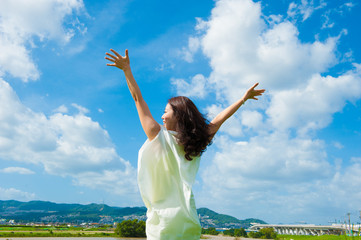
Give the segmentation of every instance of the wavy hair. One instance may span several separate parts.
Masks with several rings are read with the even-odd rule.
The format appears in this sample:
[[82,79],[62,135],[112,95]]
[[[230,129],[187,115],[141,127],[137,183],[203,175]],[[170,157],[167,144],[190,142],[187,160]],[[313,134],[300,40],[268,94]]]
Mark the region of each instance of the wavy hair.
[[209,132],[209,123],[207,119],[200,113],[198,109],[195,105],[189,98],[182,96],[169,98],[168,102],[171,106],[173,110],[173,114],[177,121],[176,127],[178,143],[184,147],[185,157],[187,160],[191,161],[193,157],[200,156],[206,150],[207,146],[211,144],[211,140],[212,136]]

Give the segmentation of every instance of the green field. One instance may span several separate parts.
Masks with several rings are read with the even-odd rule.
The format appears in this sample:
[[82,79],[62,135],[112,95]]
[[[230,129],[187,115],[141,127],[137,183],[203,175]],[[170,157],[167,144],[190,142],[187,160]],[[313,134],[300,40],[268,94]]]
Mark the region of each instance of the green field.
[[[114,229],[109,226],[108,227],[94,228],[71,227],[63,226],[12,226],[0,225],[0,238],[17,237],[117,237],[114,232]],[[361,236],[353,237],[342,235],[331,235],[313,236],[291,235],[278,235],[277,238],[279,240],[361,240]]]
[[52,226],[50,227],[42,226],[0,226],[0,238],[9,237],[116,237],[115,233],[113,228],[90,228],[70,227],[64,226],[56,227]]

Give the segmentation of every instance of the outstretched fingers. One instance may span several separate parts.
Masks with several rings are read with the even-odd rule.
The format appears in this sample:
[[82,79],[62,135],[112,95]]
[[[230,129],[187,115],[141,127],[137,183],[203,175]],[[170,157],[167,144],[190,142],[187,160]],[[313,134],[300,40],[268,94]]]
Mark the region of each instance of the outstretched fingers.
[[104,58],[112,62],[115,62],[115,60],[111,58],[106,57]]
[[106,55],[107,55],[115,60],[116,59],[118,58],[113,55],[109,53],[106,53]]
[[253,99],[257,100],[259,99],[255,98],[257,96],[261,96],[263,94],[265,90],[263,89],[261,90],[254,90],[253,93]]
[[258,90],[254,89],[259,85],[259,83],[255,83],[251,88],[250,87],[246,94],[246,99],[251,99],[258,100],[257,96],[261,96],[265,91],[265,89],[256,89]]
[[109,50],[112,51],[118,58],[122,58],[123,57],[114,50],[112,49]]
[[112,63],[105,64],[108,66],[113,66],[117,67],[122,70],[125,70],[130,69],[130,65],[128,53],[128,50],[125,51],[125,56],[121,56],[118,52],[113,49],[110,49],[110,52],[106,52],[106,54],[105,59],[111,62]]
[[108,53],[105,54],[109,56],[112,58],[106,57],[104,58],[107,60],[112,62],[114,63],[109,63],[105,65],[109,66],[116,66],[116,61],[115,60],[116,58],[112,55]]

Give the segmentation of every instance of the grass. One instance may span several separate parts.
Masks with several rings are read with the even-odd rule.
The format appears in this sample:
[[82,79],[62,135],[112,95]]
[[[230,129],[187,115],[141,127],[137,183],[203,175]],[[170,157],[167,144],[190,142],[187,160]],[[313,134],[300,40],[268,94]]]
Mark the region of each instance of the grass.
[[87,228],[63,227],[53,227],[31,226],[0,226],[0,237],[116,237],[115,232],[114,234],[114,229],[96,228],[87,229]]
[[118,237],[113,233],[96,233],[92,234],[84,233],[68,233],[70,232],[64,233],[56,233],[38,232],[1,232],[0,235],[0,237],[4,238],[13,237]]

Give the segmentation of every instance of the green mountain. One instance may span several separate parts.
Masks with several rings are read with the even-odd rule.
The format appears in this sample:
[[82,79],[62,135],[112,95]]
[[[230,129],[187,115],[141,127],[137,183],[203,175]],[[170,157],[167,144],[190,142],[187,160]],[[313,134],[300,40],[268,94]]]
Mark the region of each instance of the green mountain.
[[11,200],[11,201],[0,201],[0,218],[7,219],[12,219],[18,222],[42,222],[46,223],[50,222],[63,223],[78,223],[91,222],[109,224],[122,221],[125,219],[131,219],[136,218],[141,219],[145,219],[146,207],[113,207],[103,204],[90,204],[86,205],[76,204],[61,204],[43,201],[37,201],[23,202]]
[[[120,222],[126,219],[133,219],[146,220],[146,207],[113,207],[103,204],[90,204],[86,205],[78,204],[62,204],[44,201],[38,201],[22,202],[13,200],[5,201],[0,201],[0,223],[2,218],[3,223],[10,220],[15,220],[15,222],[26,223],[30,222],[41,223],[70,223],[74,224],[89,223],[113,224],[115,222]],[[197,210],[199,215],[201,224],[203,228],[214,227],[219,228],[226,227],[240,228],[238,227],[248,228],[252,222],[265,223],[263,220],[253,219],[240,220],[231,216],[223,214],[219,214],[207,208],[201,208]]]
[[267,223],[263,221],[258,219],[251,218],[243,220],[240,220],[234,217],[229,215],[221,214],[215,212],[207,208],[201,208],[197,209],[202,227],[206,228],[210,227],[223,228],[249,228],[251,225],[251,223],[259,223],[264,224]]

